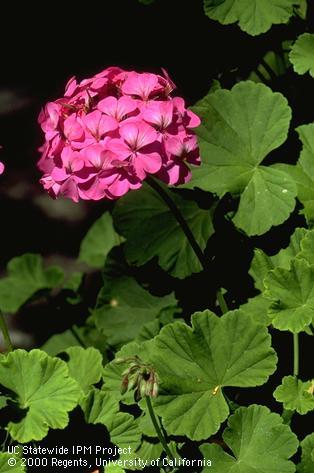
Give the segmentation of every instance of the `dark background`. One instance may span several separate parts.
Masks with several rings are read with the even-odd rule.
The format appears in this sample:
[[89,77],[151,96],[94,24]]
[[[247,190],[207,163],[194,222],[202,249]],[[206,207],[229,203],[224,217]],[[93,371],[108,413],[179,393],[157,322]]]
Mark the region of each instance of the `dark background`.
[[[65,83],[73,74],[82,79],[115,64],[124,68],[157,72],[164,66],[178,87],[177,92],[191,105],[208,91],[213,79],[219,79],[224,87],[230,87],[238,80],[247,78],[267,51],[279,48],[282,40],[295,38],[306,29],[312,31],[314,23],[313,2],[310,2],[306,27],[302,20],[294,18],[289,25],[274,26],[268,33],[254,38],[244,33],[236,26],[222,26],[204,16],[201,0],[158,0],[150,6],[141,5],[135,0],[105,0],[101,2],[87,2],[82,6],[69,2],[27,2],[24,6],[15,1],[1,7],[0,42],[1,46],[0,103],[0,143],[3,147],[0,158],[6,165],[6,171],[0,180],[1,218],[0,238],[1,242],[0,271],[4,271],[6,262],[14,256],[28,251],[41,253],[49,259],[70,266],[77,254],[82,237],[93,221],[106,208],[106,204],[93,202],[76,204],[66,201],[53,201],[45,195],[38,182],[40,176],[36,169],[37,149],[43,138],[36,120],[40,109],[46,102],[62,95]],[[241,303],[254,294],[253,283],[247,273],[254,247],[258,246],[271,253],[275,253],[288,242],[295,225],[305,225],[297,209],[287,222],[264,235],[250,240],[236,231],[223,216],[235,205],[227,196],[220,205],[215,218],[216,234],[210,241],[208,254],[216,257],[212,267],[213,281],[204,280],[204,275],[199,275],[182,284],[164,278],[165,284],[173,284],[187,314],[213,300],[217,286],[226,287],[229,305]],[[283,78],[275,78],[268,85],[286,95],[294,112],[289,141],[274,154],[277,161],[295,162],[300,148],[294,129],[297,125],[314,121],[313,92],[313,80],[308,76],[298,76],[290,69]],[[273,340],[281,358],[280,377],[291,372],[291,336],[277,333]],[[17,328],[33,327],[37,343],[57,329],[48,324],[48,312],[44,321],[31,311],[26,324],[17,318]],[[304,335],[301,362],[301,377],[314,376],[305,360],[312,358],[309,338]],[[249,391],[240,402],[260,402],[261,390]],[[303,437],[305,431],[312,432],[310,424],[304,428],[300,416],[295,416],[295,428]],[[154,287],[155,274],[152,267],[147,267],[145,276]],[[272,404],[271,392],[265,392],[262,403]],[[75,320],[75,314],[62,324],[63,329]]]

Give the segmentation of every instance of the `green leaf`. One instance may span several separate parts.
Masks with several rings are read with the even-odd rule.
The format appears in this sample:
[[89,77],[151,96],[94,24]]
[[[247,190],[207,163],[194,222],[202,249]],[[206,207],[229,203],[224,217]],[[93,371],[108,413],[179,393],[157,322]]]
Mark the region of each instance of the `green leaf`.
[[103,369],[101,353],[96,349],[92,347],[86,349],[77,346],[75,347],[70,347],[64,351],[70,356],[69,361],[66,362],[69,370],[69,375],[77,382],[84,394],[87,394],[91,386],[99,381],[102,375]]
[[[158,262],[161,267],[172,275],[179,278],[185,278],[193,273],[201,271],[202,267],[180,226],[168,207],[157,193],[148,186],[143,186],[143,188],[133,193],[129,193],[118,201],[113,214],[115,224],[119,232],[126,237],[125,250],[126,257],[130,264],[143,265],[154,257],[158,257]],[[214,233],[211,211],[200,209],[196,203],[185,199],[172,191],[171,197],[183,215],[200,247],[204,251],[209,237]]]
[[92,226],[88,231],[81,243],[79,254],[79,259],[92,267],[98,268],[102,268],[105,262],[105,260],[110,250],[115,246],[120,244],[121,240],[118,234],[114,230],[111,215],[106,211]]
[[4,408],[5,407],[6,407],[8,399],[8,397],[0,395],[0,410]]
[[[233,220],[236,226],[242,229],[249,235],[260,235],[268,231],[271,226],[275,226],[280,224],[286,220],[294,208],[297,191],[294,181],[282,172],[270,167],[268,168],[261,166],[253,172],[254,174],[242,193],[237,213]],[[276,211],[272,210],[275,206]]]
[[52,266],[46,269],[43,268],[42,256],[35,254],[26,254],[14,258],[8,263],[7,268],[8,276],[0,280],[0,308],[5,312],[14,313],[34,294],[38,291],[44,289],[51,289],[57,287],[62,283],[64,275],[62,270],[58,267]]
[[220,424],[228,417],[229,409],[222,390],[226,386],[246,387],[262,385],[275,370],[277,357],[271,346],[271,341],[267,329],[252,322],[250,317],[239,310],[225,314],[219,318],[210,311],[195,313],[192,317],[192,328],[182,322],[166,325],[156,337],[142,346],[147,351],[149,360],[156,370],[160,378],[160,394],[154,402],[155,411],[162,418],[165,429],[171,435],[184,435],[193,440],[199,440],[207,438],[219,430]]
[[265,290],[264,289],[264,280],[270,270],[274,269],[273,263],[270,257],[264,253],[265,252],[258,248],[254,250],[254,254],[249,271],[249,273],[255,281],[255,287],[261,291]]
[[249,75],[248,79],[257,82],[263,82],[263,77],[267,80],[271,81],[275,76],[279,77],[285,74],[290,65],[288,54],[285,50],[289,48],[291,44],[291,41],[283,41],[282,46],[282,51],[281,53],[274,51],[268,51],[263,58],[262,62],[257,66],[255,70]]
[[173,293],[163,297],[157,297],[152,295],[138,284],[133,278],[126,277],[122,277],[117,279],[113,279],[109,287],[105,285],[101,292],[100,298],[108,303],[96,309],[92,313],[92,318],[95,322],[97,328],[106,336],[107,342],[111,345],[119,345],[128,342],[136,337],[147,322],[153,321],[164,308],[174,305],[176,301]]
[[69,291],[73,293],[66,298],[67,302],[73,305],[80,303],[82,299],[80,294],[79,293],[80,288],[82,284],[84,276],[84,272],[73,272],[63,285],[62,289],[66,291]]
[[300,445],[302,449],[302,452],[301,463],[299,464],[297,469],[298,473],[313,473],[314,469],[314,433],[312,433],[304,438]]
[[111,464],[109,464],[109,465],[105,467],[105,473],[125,473],[125,470],[119,466]]
[[302,239],[300,247],[300,251],[297,256],[306,260],[310,265],[314,265],[314,230],[312,230],[306,232],[303,239]]
[[311,324],[314,319],[314,266],[310,266],[305,260],[297,258],[291,261],[291,269],[276,268],[270,272],[264,281],[266,290],[264,295],[273,301],[270,307],[269,312],[274,327],[280,330],[288,330],[294,333],[298,333],[305,330]]
[[299,0],[299,4],[296,8],[296,14],[301,18],[304,20],[306,20],[308,4],[307,6],[307,0]]
[[300,126],[296,130],[303,145],[299,160],[297,165],[277,164],[273,167],[288,174],[293,179],[297,186],[297,194],[298,198],[304,207],[304,213],[309,226],[313,226],[314,222],[314,167],[313,163],[314,159],[314,123]]
[[295,470],[295,466],[289,459],[296,451],[298,447],[298,441],[296,436],[292,432],[288,425],[283,424],[282,418],[278,414],[272,413],[266,406],[252,405],[247,408],[243,407],[239,408],[228,420],[228,427],[223,434],[223,439],[232,452],[233,456],[225,452],[221,447],[216,444],[203,444],[200,448],[205,458],[211,460],[212,466],[208,468],[206,466],[201,473],[293,473]]
[[276,400],[283,403],[285,409],[290,410],[296,411],[302,415],[314,409],[314,398],[313,393],[311,390],[313,382],[309,381],[307,382],[303,382],[292,375],[284,377],[280,386],[278,386],[274,392],[274,396]]
[[283,171],[287,174],[292,178],[293,178],[297,186],[298,192],[298,198],[300,202],[304,204],[308,201],[314,201],[314,181],[307,175],[303,169],[299,164],[295,165],[284,164],[279,162],[278,164],[274,165],[275,168]]
[[268,310],[271,303],[268,299],[264,298],[262,294],[260,294],[252,298],[248,299],[247,303],[240,306],[241,311],[245,313],[250,316],[251,320],[255,323],[260,325],[267,326],[271,323],[270,319],[268,316]]
[[252,36],[256,36],[269,30],[273,24],[279,24],[288,22],[293,13],[293,7],[297,2],[293,0],[227,0],[218,3],[211,0],[204,0],[204,6],[205,14],[211,19],[219,21],[221,24],[226,25],[238,22],[241,29]]
[[106,342],[106,337],[97,330],[90,319],[89,319],[86,324],[82,327],[73,326],[72,329],[69,329],[63,332],[52,336],[42,345],[41,349],[51,356],[54,356],[64,351],[70,347],[79,346],[83,344],[87,347],[92,346],[98,349],[104,357],[108,346]]
[[77,404],[80,392],[78,385],[69,375],[66,363],[61,360],[49,356],[41,350],[35,349],[29,352],[19,349],[0,358],[0,384],[17,394],[18,407],[25,410],[25,416],[18,423],[10,422],[6,427],[12,438],[22,443],[26,443],[33,440],[40,440],[45,437],[49,429],[63,429],[68,423],[68,414]]
[[148,466],[153,460],[156,460],[162,456],[163,450],[163,449],[160,443],[155,444],[147,441],[143,441],[139,449],[135,452],[134,456],[141,459],[141,460],[145,462],[145,461],[148,462]]
[[293,66],[295,72],[301,75],[309,72],[312,77],[314,77],[314,34],[304,33],[298,37],[291,50],[289,56],[289,58]]
[[300,126],[296,129],[298,133],[300,139],[303,145],[299,159],[299,163],[306,174],[313,180],[314,176],[314,123],[309,124]]
[[90,393],[88,397],[84,402],[83,410],[85,414],[86,422],[94,424],[101,424],[105,425],[110,435],[111,442],[122,448],[129,447],[131,451],[135,451],[139,447],[141,440],[141,433],[138,426],[138,422],[132,415],[119,411],[119,402],[113,394],[107,391],[101,391],[94,388]]
[[290,269],[291,260],[295,257],[305,257],[301,256],[302,244],[308,233],[306,229],[302,228],[297,228],[291,237],[289,245],[278,253],[272,256],[268,256],[260,249],[255,249],[249,273],[253,278],[255,282],[255,287],[261,291],[264,291],[264,280],[268,273],[275,268],[280,267],[286,269]]
[[[0,473],[23,473],[26,471],[24,466],[22,466],[21,461],[17,456],[7,453],[0,453]],[[11,467],[8,463],[9,459],[11,462],[13,458],[14,459],[16,460],[16,465],[12,465]]]
[[207,100],[208,107],[198,111],[203,123],[197,129],[202,161],[202,165],[193,171],[193,178],[185,187],[198,187],[222,196],[227,192],[240,197],[239,207],[233,221],[249,235],[263,234],[270,229],[272,225],[278,225],[285,221],[294,208],[297,189],[295,182],[288,174],[272,166],[266,167],[260,165],[268,154],[282,144],[286,139],[292,112],[286,100],[281,94],[272,92],[266,85],[246,81],[235,85],[230,91],[222,89],[208,95]]

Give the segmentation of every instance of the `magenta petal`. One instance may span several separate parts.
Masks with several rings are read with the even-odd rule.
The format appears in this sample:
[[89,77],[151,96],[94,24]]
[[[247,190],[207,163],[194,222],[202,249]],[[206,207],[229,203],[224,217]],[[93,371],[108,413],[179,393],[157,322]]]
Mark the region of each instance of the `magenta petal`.
[[122,123],[120,129],[120,134],[129,145],[132,149],[137,150],[145,146],[154,142],[157,138],[157,134],[156,130],[149,125],[144,122],[137,121],[133,122]]
[[196,114],[189,110],[186,111],[188,119],[187,127],[192,128],[198,127],[201,123],[201,121],[199,117]]
[[171,101],[161,102],[163,101],[150,101],[147,105],[143,112],[143,118],[148,122],[154,124],[163,129],[166,129],[171,123],[173,119],[173,105]]
[[161,156],[157,153],[143,154],[141,153],[137,153],[133,156],[132,161],[136,174],[140,179],[145,179],[147,173],[153,174],[159,171],[161,167],[162,163]]
[[130,184],[128,180],[125,178],[117,178],[108,188],[109,192],[114,196],[116,197],[120,197],[128,192],[130,188]]
[[84,131],[80,124],[78,123],[77,119],[76,114],[71,114],[64,122],[64,134],[69,141],[74,141],[82,139],[84,135]]
[[115,138],[108,141],[107,146],[108,150],[112,151],[117,157],[117,159],[121,159],[123,160],[129,157],[132,153],[132,151],[127,144],[120,139]]
[[62,184],[60,190],[60,194],[61,194],[65,197],[72,199],[73,201],[77,203],[79,201],[79,197],[77,185],[74,179],[70,178]]
[[144,100],[147,100],[158,84],[158,78],[155,74],[145,73],[130,72],[127,77],[122,87],[122,93],[129,95],[135,95],[140,97]]
[[1,161],[0,163],[0,175],[3,174],[5,167],[3,163]]
[[182,153],[184,149],[184,146],[182,142],[179,138],[175,137],[171,137],[164,141],[165,148],[168,155],[181,156]]
[[109,96],[99,102],[97,106],[98,110],[99,110],[104,113],[113,117],[116,117],[117,105],[118,100],[117,98],[112,96]]

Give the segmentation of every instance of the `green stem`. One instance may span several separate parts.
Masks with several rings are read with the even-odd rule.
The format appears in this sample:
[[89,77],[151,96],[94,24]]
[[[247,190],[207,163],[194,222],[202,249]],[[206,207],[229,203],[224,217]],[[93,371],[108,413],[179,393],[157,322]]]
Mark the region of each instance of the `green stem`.
[[[299,373],[299,334],[295,333],[293,335],[293,376],[298,377]],[[292,410],[283,409],[282,418],[283,416],[284,423],[290,425],[291,421],[292,418],[295,412],[296,411]]]
[[226,314],[224,313],[228,312],[228,307],[223,295],[221,288],[219,288],[217,292],[217,298],[222,314]]
[[[181,212],[174,202],[170,196],[159,184],[156,180],[151,177],[147,177],[146,181],[159,195],[167,205],[181,227],[182,230],[186,236],[196,256],[203,267],[204,271],[209,272],[209,264],[203,252],[195,238],[188,224],[184,218]],[[217,298],[222,314],[226,313],[228,310],[228,308],[220,288],[217,292]]]
[[86,349],[88,347],[84,342],[80,336],[78,332],[76,327],[74,326],[73,326],[69,328],[71,332],[74,337],[82,347]]
[[254,70],[255,73],[263,83],[268,84],[269,82],[263,74],[263,73],[259,71],[258,67],[257,66]]
[[277,77],[276,73],[274,71],[267,63],[264,59],[261,59],[261,64],[268,73],[271,79],[276,79]]
[[293,349],[294,353],[293,366],[293,375],[296,377],[298,377],[299,373],[299,335],[294,333],[293,336]]
[[5,318],[0,308],[0,326],[8,353],[9,352],[14,350],[13,345],[11,341]]
[[151,177],[147,177],[146,181],[160,196],[167,205],[181,227],[189,242],[194,252],[201,264],[204,270],[206,271],[210,268],[204,254],[196,240],[188,224],[184,218],[182,214],[170,196],[159,184],[156,180]]
[[154,427],[159,440],[163,448],[163,449],[167,456],[169,460],[174,461],[174,458],[168,446],[165,438],[158,423],[157,419],[154,412],[150,397],[149,396],[145,396],[145,398],[149,414]]

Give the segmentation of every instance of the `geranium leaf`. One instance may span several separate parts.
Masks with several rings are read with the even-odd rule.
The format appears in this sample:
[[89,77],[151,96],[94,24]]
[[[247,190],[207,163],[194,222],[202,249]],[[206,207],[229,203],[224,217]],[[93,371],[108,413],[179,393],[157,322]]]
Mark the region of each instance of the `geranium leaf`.
[[[21,459],[17,456],[4,452],[5,453],[0,453],[0,473],[23,473],[26,471],[24,466],[22,466]],[[16,460],[16,465],[12,466],[7,462],[12,459],[12,458]]]
[[121,244],[121,239],[115,231],[113,227],[112,218],[109,212],[105,212],[98,220],[96,220],[87,233],[81,243],[79,254],[79,259],[92,267],[98,268],[102,268],[105,262],[106,257],[111,249],[115,246]]
[[82,327],[75,326],[61,333],[53,335],[42,345],[41,349],[51,356],[54,356],[64,351],[70,347],[79,346],[83,344],[87,347],[92,346],[100,351],[104,358],[107,347],[106,338],[94,325],[89,318],[86,324]]
[[285,74],[287,70],[290,66],[290,62],[288,56],[287,49],[291,46],[291,41],[287,40],[282,42],[282,51],[278,52],[273,50],[267,52],[260,63],[251,73],[247,79],[252,80],[255,82],[263,82],[263,77],[267,80],[271,81],[275,76],[279,77]]
[[90,347],[85,349],[77,346],[68,348],[65,351],[68,355],[70,357],[67,363],[69,371],[69,375],[78,383],[84,394],[87,394],[91,386],[99,381],[102,375],[103,368],[102,361],[102,355],[97,349]]
[[260,249],[255,249],[249,273],[253,278],[255,282],[255,287],[261,291],[264,291],[264,280],[270,271],[278,267],[286,269],[290,269],[291,260],[297,256],[300,257],[304,257],[302,253],[302,245],[309,232],[303,228],[296,228],[290,239],[289,245],[285,248],[281,249],[278,253],[272,256],[268,256]]
[[313,163],[314,159],[314,123],[310,124],[300,126],[296,129],[298,133],[300,139],[303,145],[300,155],[299,162],[300,165],[304,171],[313,183],[314,175],[314,167]]
[[314,469],[314,433],[312,433],[304,438],[300,444],[302,451],[301,463],[299,464],[297,469],[298,473],[313,473]]
[[291,50],[289,56],[290,61],[293,65],[294,71],[300,74],[304,74],[308,71],[313,78],[314,76],[314,34],[304,33],[298,37]]
[[282,164],[278,164],[274,165],[275,168],[284,172],[290,176],[293,179],[297,186],[298,198],[304,207],[304,213],[309,226],[313,226],[314,220],[314,164],[313,166],[314,158],[314,123],[299,126],[296,130],[303,145],[298,163],[296,165]]
[[297,189],[295,182],[289,175],[271,166],[267,167],[260,165],[268,154],[282,144],[286,140],[291,114],[291,110],[282,94],[272,92],[266,85],[246,81],[235,85],[231,91],[222,89],[208,95],[206,101],[208,106],[201,108],[196,107],[192,110],[198,112],[203,122],[197,130],[202,161],[202,165],[193,171],[193,178],[186,187],[198,187],[222,196],[227,192],[240,197],[239,208],[234,217],[235,224],[249,235],[263,234],[273,225],[277,225],[286,220],[294,208]]
[[141,442],[141,433],[138,425],[138,421],[131,415],[124,412],[120,412],[119,406],[119,402],[113,394],[107,391],[99,390],[94,388],[90,393],[88,397],[84,402],[83,408],[86,420],[88,423],[97,424],[99,423],[105,425],[109,432],[112,443],[122,448],[126,447],[130,447],[131,451],[135,451],[139,446]]
[[114,466],[111,462],[110,464],[106,466],[105,471],[105,473],[125,473],[125,471],[122,467],[115,465]]
[[0,280],[0,308],[5,312],[14,313],[34,294],[38,291],[44,289],[51,289],[57,287],[62,283],[64,275],[61,268],[52,266],[44,270],[42,258],[39,254],[25,254],[14,258],[8,263],[7,268],[8,276]]
[[5,396],[1,396],[0,394],[0,410],[4,408],[7,404],[8,398]]
[[115,279],[111,280],[109,288],[105,285],[102,291],[100,298],[108,303],[95,309],[92,313],[92,320],[94,320],[97,328],[106,336],[107,342],[111,345],[119,345],[130,341],[138,335],[145,324],[155,319],[164,308],[175,305],[176,300],[173,294],[162,297],[157,297],[152,295],[138,284],[133,278],[125,277]]
[[298,440],[289,427],[283,423],[282,418],[277,414],[271,412],[267,407],[258,405],[252,405],[247,408],[245,407],[238,408],[235,413],[229,417],[228,424],[228,428],[224,430],[223,437],[224,441],[230,449],[233,456],[227,453],[219,446],[215,444],[203,444],[200,448],[205,458],[211,460],[212,466],[203,468],[202,473],[284,473],[293,473],[295,470],[295,466],[289,459],[296,451],[298,447]]
[[213,2],[213,0],[204,0],[204,9],[207,16],[212,19],[216,20],[225,25],[238,22],[241,29],[251,35],[256,36],[269,30],[273,24],[279,24],[288,22],[293,13],[293,7],[297,2],[293,0],[226,0],[222,2]]
[[[287,175],[278,170],[271,167],[267,168],[263,166],[259,166],[254,172],[248,184],[245,188],[242,194],[237,212],[233,220],[236,226],[242,229],[249,235],[260,235],[268,231],[271,226],[275,226],[280,224],[286,220],[295,206],[295,198],[297,194],[297,189],[293,180]],[[269,211],[275,207],[276,211]]]
[[68,414],[77,404],[80,393],[78,385],[69,375],[66,363],[59,359],[50,357],[43,351],[36,349],[29,352],[19,349],[0,359],[0,384],[17,394],[18,407],[26,410],[24,418],[18,422],[11,422],[7,425],[7,429],[13,439],[23,443],[33,440],[40,440],[46,436],[49,428],[62,429],[68,424]]
[[[153,190],[146,185],[138,191],[127,195],[118,201],[113,214],[115,224],[119,232],[126,237],[125,252],[127,259],[131,264],[142,265],[149,261],[154,257],[158,257],[158,263],[163,269],[178,278],[185,278],[193,273],[201,271],[202,267],[179,224],[160,196]],[[171,197],[183,215],[202,250],[205,249],[208,239],[214,233],[211,211],[200,209],[195,202],[187,200],[175,193],[171,193]]]
[[288,330],[294,333],[304,331],[312,323],[314,316],[314,266],[310,266],[305,260],[296,258],[291,261],[291,270],[281,268],[277,268],[269,272],[268,276],[264,280],[266,290],[264,295],[273,301],[270,307],[269,312],[274,327],[280,330]]
[[313,383],[310,381],[306,382],[302,382],[302,381],[293,376],[287,376],[282,379],[282,384],[276,388],[274,392],[274,396],[276,400],[283,403],[285,409],[290,410],[294,410],[302,415],[314,409],[314,398],[313,393],[311,390]]
[[192,328],[182,322],[166,325],[152,341],[146,342],[145,347],[150,361],[161,379],[160,394],[154,402],[154,408],[163,421],[163,425],[169,434],[186,436],[194,440],[200,440],[208,437],[217,431],[223,421],[227,418],[229,410],[222,391],[225,386],[233,386],[244,387],[262,385],[275,370],[277,357],[271,346],[267,329],[252,322],[249,316],[239,311],[230,312],[219,318],[209,311],[192,315]]
[[314,265],[314,230],[310,230],[312,231],[307,231],[304,235],[304,237],[301,242],[300,247],[300,251],[297,256],[306,260],[310,265]]
[[252,298],[248,299],[247,303],[240,306],[240,310],[250,316],[253,322],[261,325],[266,326],[270,325],[271,321],[268,315],[268,310],[271,302],[260,294]]

